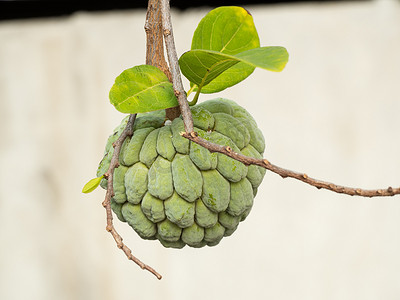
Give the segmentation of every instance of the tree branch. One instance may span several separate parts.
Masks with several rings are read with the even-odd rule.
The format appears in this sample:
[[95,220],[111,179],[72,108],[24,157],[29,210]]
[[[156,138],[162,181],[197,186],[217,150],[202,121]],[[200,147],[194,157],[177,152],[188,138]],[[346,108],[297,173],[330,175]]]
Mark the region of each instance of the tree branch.
[[183,119],[186,132],[193,132],[193,121],[192,116],[180,75],[180,70],[174,40],[172,25],[171,20],[169,0],[161,0],[161,6],[162,22],[165,44],[167,52],[168,60],[172,77],[172,82],[176,97],[177,97]]
[[[146,33],[146,64],[156,66],[165,73],[168,78],[171,83],[172,81],[172,77],[168,65],[165,60],[164,54],[163,39],[163,31],[161,17],[161,8],[159,0],[149,0],[148,5],[145,24],[144,28]],[[170,121],[180,116],[180,111],[179,106],[166,109],[166,116]]]
[[[125,128],[117,140],[113,145],[114,149],[109,168],[104,176],[108,181],[105,199],[102,204],[106,208],[107,223],[106,230],[111,233],[116,243],[118,248],[122,249],[128,259],[130,259],[143,269],[148,271],[155,275],[159,280],[163,277],[151,267],[145,264],[134,256],[131,251],[123,242],[123,240],[116,230],[113,224],[113,218],[111,206],[111,199],[114,195],[113,186],[113,181],[114,171],[119,165],[119,156],[122,145],[126,138],[133,135],[133,126],[136,118],[136,114],[131,114]],[[171,75],[164,57],[163,40],[161,21],[161,12],[159,2],[158,0],[149,0],[145,24],[145,30],[147,39],[146,46],[146,64],[154,65],[163,71],[171,81]],[[167,115],[173,115],[175,107],[167,111]]]
[[198,136],[196,132],[188,133],[182,132],[181,135],[186,138],[206,148],[211,152],[218,152],[226,155],[247,165],[258,165],[279,175],[283,178],[290,177],[302,181],[319,189],[323,188],[335,192],[353,196],[374,197],[391,196],[400,194],[400,188],[394,188],[390,187],[383,189],[367,190],[358,188],[354,188],[342,186],[312,178],[306,174],[297,172],[282,168],[271,163],[265,159],[258,159],[246,156],[232,151],[230,147],[218,145],[210,142]]
[[[284,178],[289,177],[293,178],[314,186],[319,189],[323,188],[338,193],[367,197],[392,196],[400,193],[400,188],[395,188],[389,187],[385,189],[367,190],[342,186],[312,178],[304,173],[300,173],[285,169],[274,165],[265,159],[257,159],[234,152],[229,146],[222,146],[208,141],[199,137],[197,133],[193,131],[193,119],[181,79],[179,65],[174,40],[170,13],[169,0],[149,0],[145,26],[147,38],[146,59],[146,63],[159,67],[168,77],[172,82],[174,90],[178,100],[186,131],[181,133],[182,136],[202,146],[212,152],[218,152],[226,155],[247,165],[257,165],[273,172]],[[108,180],[106,196],[102,204],[106,208],[107,224],[106,230],[111,233],[116,243],[118,248],[122,249],[126,256],[142,268],[154,274],[159,280],[163,277],[151,267],[145,264],[135,257],[132,252],[123,242],[122,238],[115,229],[113,222],[113,218],[111,206],[111,199],[114,195],[113,184],[113,179],[114,171],[119,165],[119,156],[123,143],[127,137],[133,135],[133,125],[136,118],[136,114],[132,114],[129,118],[127,125],[117,140],[113,145],[114,151],[109,168],[103,176]],[[163,52],[162,39],[163,34],[170,68],[166,64]],[[161,15],[162,27],[159,23]]]
[[124,141],[128,136],[132,136],[133,132],[133,125],[136,118],[136,114],[132,114],[129,118],[127,125],[117,140],[113,145],[114,149],[109,168],[104,176],[108,181],[107,186],[107,190],[106,194],[105,199],[102,204],[106,209],[107,223],[106,230],[111,233],[116,243],[118,248],[122,249],[128,259],[132,260],[134,262],[143,269],[148,271],[155,275],[159,280],[163,277],[151,267],[145,264],[134,256],[131,251],[123,242],[123,240],[116,230],[113,224],[113,218],[111,206],[111,199],[114,195],[113,184],[113,179],[114,171],[119,165],[119,157],[120,151]]
[[400,188],[395,188],[389,187],[385,189],[367,190],[358,188],[354,188],[342,186],[312,178],[306,174],[288,170],[272,164],[265,159],[257,159],[233,152],[230,147],[218,145],[201,138],[193,130],[193,122],[191,113],[183,86],[180,74],[178,59],[174,42],[170,13],[169,0],[161,0],[162,21],[164,32],[164,38],[170,67],[172,76],[172,81],[181,109],[182,116],[184,123],[186,132],[181,133],[182,136],[202,146],[212,152],[218,152],[226,155],[247,165],[258,165],[279,175],[284,178],[289,177],[293,178],[314,186],[319,189],[323,188],[338,193],[368,197],[392,196],[400,193]]

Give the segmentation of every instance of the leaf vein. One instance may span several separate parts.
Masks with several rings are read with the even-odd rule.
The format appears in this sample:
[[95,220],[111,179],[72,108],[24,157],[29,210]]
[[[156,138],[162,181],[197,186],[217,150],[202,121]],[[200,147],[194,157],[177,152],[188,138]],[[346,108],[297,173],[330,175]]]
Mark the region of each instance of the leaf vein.
[[223,52],[226,48],[227,46],[234,38],[243,25],[243,24],[242,22],[235,32],[231,37],[230,39],[223,47],[220,51],[221,52]]
[[[142,90],[138,92],[133,95],[127,97],[122,101],[117,104],[118,108],[119,107],[123,104],[128,101],[132,98],[133,98],[136,105],[138,103],[137,99],[134,99],[139,95],[149,90],[151,91],[153,89],[165,83],[166,83],[166,81],[162,81],[162,82],[156,84],[152,86]],[[123,83],[130,82],[136,82],[134,81],[127,81]]]

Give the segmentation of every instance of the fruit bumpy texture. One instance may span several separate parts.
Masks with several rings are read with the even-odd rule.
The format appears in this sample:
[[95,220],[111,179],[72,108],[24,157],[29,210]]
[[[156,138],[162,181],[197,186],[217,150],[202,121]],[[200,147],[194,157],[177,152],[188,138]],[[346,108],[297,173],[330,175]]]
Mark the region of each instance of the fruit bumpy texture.
[[[166,247],[181,248],[187,245],[194,247],[213,246],[218,244],[223,237],[231,235],[250,212],[257,189],[265,174],[265,169],[254,165],[247,166],[220,153],[211,153],[206,149],[180,136],[180,132],[184,131],[184,125],[181,117],[170,122],[165,120],[165,110],[137,115],[133,136],[125,140],[120,153],[120,166],[115,169],[113,186],[115,195],[111,200],[111,206],[113,211],[121,221],[126,222],[144,239],[157,239]],[[202,138],[221,145],[230,146],[234,152],[261,159],[265,147],[264,138],[255,121],[245,109],[230,100],[220,98],[206,101],[191,108],[195,130]],[[108,139],[103,160],[100,163],[97,173],[100,177],[107,171],[114,149],[112,145],[126,127],[127,117]],[[101,183],[102,188],[107,188],[107,182],[104,178]]]

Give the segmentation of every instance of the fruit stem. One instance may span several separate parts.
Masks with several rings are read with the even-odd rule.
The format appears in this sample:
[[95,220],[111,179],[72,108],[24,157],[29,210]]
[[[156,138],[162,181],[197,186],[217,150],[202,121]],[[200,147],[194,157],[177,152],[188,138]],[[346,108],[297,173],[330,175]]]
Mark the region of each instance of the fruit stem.
[[192,101],[189,101],[189,106],[194,106],[197,102],[200,94],[200,90],[202,89],[198,88],[196,92],[195,96]]
[[189,90],[187,93],[187,97],[193,92],[197,85],[194,84]]

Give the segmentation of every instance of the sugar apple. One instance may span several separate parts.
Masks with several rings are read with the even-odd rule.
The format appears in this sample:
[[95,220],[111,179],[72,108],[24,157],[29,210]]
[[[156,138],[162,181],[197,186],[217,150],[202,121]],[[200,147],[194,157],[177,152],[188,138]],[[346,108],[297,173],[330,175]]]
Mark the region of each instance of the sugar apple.
[[[223,237],[231,235],[250,212],[257,189],[265,174],[265,169],[254,165],[247,166],[220,153],[212,153],[203,147],[180,136],[180,132],[184,131],[184,125],[181,116],[172,121],[166,121],[165,110],[137,115],[133,136],[125,140],[120,153],[120,166],[115,169],[113,186],[115,194],[111,201],[112,210],[122,222],[127,222],[143,239],[157,239],[166,247],[181,248],[187,245],[194,247],[213,246],[218,244]],[[191,107],[195,130],[202,138],[221,145],[230,146],[235,152],[261,159],[265,147],[264,138],[252,116],[243,108],[231,100],[216,98]],[[112,146],[126,126],[128,118],[125,118],[108,139],[104,157],[98,168],[97,175],[101,176],[107,171],[114,150]],[[104,178],[100,185],[106,189],[108,183]]]

